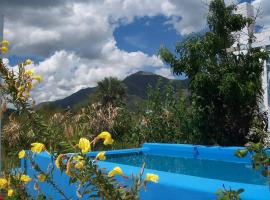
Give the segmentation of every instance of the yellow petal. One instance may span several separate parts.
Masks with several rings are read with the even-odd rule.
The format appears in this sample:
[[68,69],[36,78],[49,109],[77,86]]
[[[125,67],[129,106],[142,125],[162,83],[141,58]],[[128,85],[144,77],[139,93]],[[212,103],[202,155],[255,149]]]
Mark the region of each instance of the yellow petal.
[[12,197],[14,193],[14,190],[12,189],[8,189],[7,195],[9,196],[7,197]]
[[8,47],[4,46],[3,45],[0,49],[0,51],[4,54],[8,52]]
[[123,176],[124,174],[121,168],[120,167],[116,167],[108,173],[108,177],[112,177],[116,175],[120,175]]
[[40,75],[36,75],[35,77],[34,75],[34,80],[38,81],[39,82],[43,81],[42,80],[42,77]]
[[1,42],[2,47],[3,46],[9,46],[10,43],[8,42],[10,41],[4,40]]
[[74,155],[73,160],[77,162],[83,160],[83,157],[79,155],[76,156],[75,157]]
[[22,182],[26,182],[26,183],[31,181],[31,178],[27,175],[22,175],[20,179]]
[[34,70],[26,70],[25,74],[29,76],[32,76],[34,74]]
[[145,179],[145,181],[148,181],[152,182],[157,183],[159,179],[159,176],[155,174],[147,173]]
[[34,153],[41,153],[44,149],[45,151],[45,145],[41,143],[33,143],[31,144],[32,148],[31,146],[31,151]]
[[32,63],[33,62],[29,59],[27,59],[24,64],[27,65],[31,65]]
[[112,138],[110,133],[106,131],[105,131],[101,133],[97,136],[97,139],[104,139],[104,140],[103,144],[106,145],[111,145],[112,144],[114,140]]
[[71,177],[73,176],[73,174],[71,170],[72,164],[71,160],[68,160],[66,167],[66,174]]
[[7,179],[3,178],[0,178],[0,189],[5,189],[5,187],[6,187],[8,183]]
[[44,182],[46,179],[46,175],[44,174],[39,174],[38,177],[37,177],[40,182]]
[[79,141],[79,145],[78,145],[82,152],[83,153],[87,153],[91,151],[91,147],[90,142],[89,140],[85,138],[81,138]]
[[99,152],[96,156],[96,159],[99,160],[105,160],[106,158],[105,153],[107,152],[104,151]]
[[26,154],[24,150],[21,150],[18,154],[19,159],[20,159],[24,158]]
[[83,168],[84,168],[85,164],[85,161],[80,161],[75,164],[75,168],[79,170]]
[[62,165],[62,160],[64,156],[64,154],[59,154],[57,158],[56,159],[55,164],[58,169],[60,169],[60,168]]

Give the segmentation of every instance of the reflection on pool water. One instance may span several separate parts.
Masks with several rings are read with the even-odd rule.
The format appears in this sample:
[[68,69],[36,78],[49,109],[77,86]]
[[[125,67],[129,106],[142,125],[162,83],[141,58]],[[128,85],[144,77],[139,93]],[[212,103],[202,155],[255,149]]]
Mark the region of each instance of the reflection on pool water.
[[135,154],[108,155],[106,161],[111,162],[128,165],[134,166],[141,167],[144,162],[146,163],[146,168],[151,169],[186,175],[201,177],[212,179],[216,179],[220,180],[251,184],[262,185],[267,185],[267,179],[260,174],[260,170],[254,170],[250,164],[242,163],[228,162],[215,160],[211,160],[196,158],[173,157],[167,156],[153,155],[149,155],[141,153],[133,153]]

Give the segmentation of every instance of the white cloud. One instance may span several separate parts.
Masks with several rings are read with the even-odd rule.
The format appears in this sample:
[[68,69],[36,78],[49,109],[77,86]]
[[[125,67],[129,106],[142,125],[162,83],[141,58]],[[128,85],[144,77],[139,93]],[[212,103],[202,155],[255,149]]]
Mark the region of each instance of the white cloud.
[[258,16],[256,20],[257,24],[258,24],[266,28],[266,29],[270,29],[270,5],[269,0],[256,0],[252,2],[253,6],[254,6],[258,13]]
[[164,77],[166,77],[170,79],[173,79],[174,77],[172,73],[171,69],[167,68],[163,67],[165,68],[160,68],[156,70],[155,69],[155,73]]
[[121,79],[133,72],[143,69],[144,66],[152,66],[160,68],[164,65],[158,56],[149,56],[141,52],[134,52],[128,53],[117,49],[114,42],[109,43],[101,50],[104,57],[104,60],[92,60],[78,56],[74,53],[65,51],[65,50],[55,52],[55,54],[37,65],[30,67],[35,69],[35,72],[42,75],[45,81],[33,90],[34,97],[37,102],[50,101],[63,98],[73,93],[82,88],[95,86],[98,81],[108,76],[114,76]]
[[0,0],[0,6],[6,17],[5,30],[6,39],[11,40],[11,53],[18,55],[34,55],[46,58],[35,66],[36,72],[44,76],[44,82],[34,90],[33,95],[38,102],[59,99],[71,94],[80,89],[85,87],[94,86],[96,82],[107,76],[115,76],[122,78],[131,73],[139,70],[143,70],[143,67],[148,66],[156,67],[156,72],[167,77],[171,76],[167,68],[163,68],[163,63],[156,55],[148,55],[140,51],[134,52],[126,52],[117,48],[113,33],[115,28],[123,24],[130,23],[137,17],[142,17],[146,16],[151,17],[162,15],[168,18],[168,22],[181,34],[187,34],[194,31],[198,31],[205,27],[205,17],[204,19],[205,8],[200,0],[70,0],[60,1],[48,0],[44,1],[28,0]]

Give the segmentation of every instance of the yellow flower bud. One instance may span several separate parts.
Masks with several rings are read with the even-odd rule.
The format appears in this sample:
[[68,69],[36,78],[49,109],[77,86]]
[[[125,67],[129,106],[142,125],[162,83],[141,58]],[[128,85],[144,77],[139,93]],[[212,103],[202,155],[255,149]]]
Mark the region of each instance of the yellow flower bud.
[[0,49],[0,51],[4,54],[8,52],[8,47],[4,46],[3,45]]
[[145,181],[148,181],[152,182],[157,183],[159,179],[159,176],[155,174],[147,173],[145,179]]
[[106,158],[105,153],[107,152],[104,151],[99,152],[96,156],[96,159],[99,160],[105,160]]
[[85,161],[83,160],[81,161],[80,161],[75,164],[75,168],[79,170],[83,168],[84,168],[85,164]]
[[22,175],[20,179],[21,181],[26,183],[31,181],[31,178],[27,175]]
[[0,189],[5,189],[8,183],[7,179],[3,178],[0,178]]
[[25,73],[26,75],[31,76],[34,74],[34,70],[26,70]]
[[33,62],[29,59],[27,59],[24,64],[27,65],[31,65],[32,63]]
[[84,159],[83,158],[83,157],[79,155],[75,156],[73,158],[74,161],[78,162]]
[[81,138],[79,141],[79,144],[78,145],[82,152],[83,153],[87,153],[91,151],[91,147],[90,142],[89,140],[85,138]]
[[10,43],[8,42],[10,41],[4,40],[1,42],[2,47],[3,46],[9,46]]
[[46,179],[46,175],[44,174],[39,174],[38,177],[37,177],[40,182],[44,182]]
[[21,150],[18,154],[19,159],[21,159],[25,157],[26,155],[25,151],[23,150]]
[[120,167],[116,167],[108,173],[108,177],[112,177],[116,175],[119,175],[124,176],[124,174],[121,168]]
[[42,80],[42,77],[40,75],[36,75],[35,77],[34,75],[34,80],[38,81],[39,82],[43,81]]
[[9,196],[7,197],[12,197],[14,193],[14,190],[12,189],[8,189],[7,195]]
[[71,160],[68,160],[66,167],[66,174],[71,177],[74,175],[71,170],[72,164]]
[[112,138],[110,133],[106,131],[105,131],[101,133],[97,136],[97,139],[104,139],[104,140],[103,144],[106,145],[112,145],[112,144],[114,141]]
[[64,156],[64,154],[59,154],[57,158],[56,159],[55,164],[58,169],[60,169],[60,168],[62,164],[62,160]]
[[32,148],[31,146],[31,151],[34,153],[41,153],[44,149],[45,151],[45,145],[41,143],[33,143],[31,144]]

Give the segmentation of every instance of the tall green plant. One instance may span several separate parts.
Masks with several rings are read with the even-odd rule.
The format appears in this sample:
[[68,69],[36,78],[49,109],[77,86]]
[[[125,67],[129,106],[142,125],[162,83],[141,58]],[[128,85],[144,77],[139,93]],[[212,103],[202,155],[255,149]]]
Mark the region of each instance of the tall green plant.
[[[235,145],[244,145],[247,141],[247,137],[255,119],[265,120],[263,115],[260,113],[259,102],[262,96],[262,75],[264,62],[268,57],[268,53],[263,51],[259,48],[252,48],[252,44],[254,37],[251,32],[248,36],[247,43],[245,46],[235,39],[234,35],[253,23],[252,19],[244,17],[239,14],[235,14],[236,6],[232,5],[227,6],[223,0],[214,0],[210,2],[208,15],[207,19],[209,30],[201,35],[193,35],[176,45],[176,51],[177,55],[173,55],[167,48],[160,48],[160,54],[164,61],[170,65],[174,73],[178,75],[185,73],[189,79],[189,87],[191,94],[191,99],[194,123],[200,134],[200,142],[206,144]],[[233,45],[239,47],[232,50]],[[263,123],[260,128],[265,128]]]
[[191,142],[192,132],[189,131],[189,111],[187,108],[187,104],[183,98],[181,94],[177,93],[170,83],[163,87],[159,81],[155,87],[149,86],[147,95],[147,99],[142,106],[139,116],[139,122],[135,128],[133,137],[136,137],[139,143],[148,142],[178,143],[182,143]]

